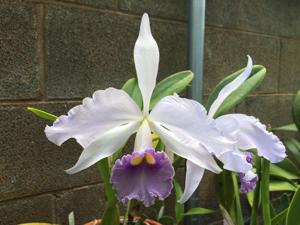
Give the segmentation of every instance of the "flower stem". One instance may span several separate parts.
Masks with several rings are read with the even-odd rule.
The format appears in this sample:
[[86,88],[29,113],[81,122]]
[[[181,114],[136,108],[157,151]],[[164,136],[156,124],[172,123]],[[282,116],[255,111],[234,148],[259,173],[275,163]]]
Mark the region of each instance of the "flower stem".
[[264,159],[262,159],[262,170],[261,177],[261,193],[262,207],[262,211],[264,223],[264,225],[271,225],[270,203],[269,186],[269,179],[270,163],[268,160]]
[[126,225],[127,223],[130,210],[131,204],[131,200],[129,200],[127,204],[126,211],[125,213],[123,225]]
[[251,214],[251,221],[250,225],[257,225],[258,218],[258,214],[257,214],[259,207],[260,196],[260,192],[261,174],[261,160],[258,156],[255,161],[256,171],[259,178],[259,182],[258,180],[257,185],[254,191],[254,196],[252,209]]
[[235,198],[235,217],[237,218],[235,218],[237,225],[244,225],[243,219],[242,208],[241,209],[240,195],[237,180],[236,175],[235,173],[231,173],[232,175],[233,184],[234,188]]

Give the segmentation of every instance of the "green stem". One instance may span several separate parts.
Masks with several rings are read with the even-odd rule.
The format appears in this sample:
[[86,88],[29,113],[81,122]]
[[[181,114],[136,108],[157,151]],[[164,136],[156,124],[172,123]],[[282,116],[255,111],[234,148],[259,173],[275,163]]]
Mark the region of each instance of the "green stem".
[[237,225],[244,225],[242,209],[241,207],[240,196],[239,189],[237,181],[236,175],[235,173],[231,173],[232,175],[233,184],[234,188],[235,198],[235,218]]
[[257,214],[259,209],[260,193],[261,174],[261,160],[258,156],[257,159],[255,161],[256,171],[259,178],[259,182],[258,180],[256,187],[254,191],[254,196],[252,209],[251,214],[251,221],[250,225],[257,225],[258,218],[258,214]]
[[126,212],[125,213],[123,225],[126,225],[127,223],[130,210],[131,204],[131,200],[129,200],[127,204]]
[[264,159],[262,159],[262,164],[261,190],[262,209],[264,224],[265,225],[271,225],[270,203],[269,186],[269,179],[270,163],[268,160]]

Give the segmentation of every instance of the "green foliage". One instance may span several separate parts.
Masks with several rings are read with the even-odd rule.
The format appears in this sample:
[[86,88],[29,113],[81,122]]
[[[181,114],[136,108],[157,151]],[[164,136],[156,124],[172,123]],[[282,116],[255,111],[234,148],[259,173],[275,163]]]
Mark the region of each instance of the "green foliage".
[[292,124],[289,124],[275,128],[274,127],[273,131],[287,131],[298,132],[298,131],[297,127],[295,123],[290,123]]
[[[297,140],[293,138],[290,138],[284,141],[284,142],[290,155],[291,155],[293,160],[300,166],[300,144]],[[299,174],[300,174],[299,170],[298,173]]]
[[172,95],[175,93],[179,93],[183,91],[190,83],[193,79],[194,74],[190,71],[182,71],[175,74],[169,76],[158,83],[155,88],[153,92],[150,104],[150,109],[152,109],[163,97],[167,96]]
[[292,114],[294,122],[296,125],[299,131],[300,129],[300,90],[299,90],[296,95],[294,100],[292,110]]
[[33,113],[37,116],[44,119],[52,121],[55,121],[57,118],[58,117],[54,115],[49,113],[36,108],[31,107],[27,107],[27,110],[31,111]]
[[[227,97],[220,106],[214,116],[215,118],[224,114],[227,112],[239,103],[253,90],[260,85],[264,78],[266,74],[266,68],[260,65],[254,65],[250,76],[241,86]],[[219,83],[213,90],[210,95],[206,106],[206,107],[208,111],[214,101],[218,96],[219,93],[222,89],[225,86],[233,80],[245,70],[243,69],[242,69],[228,76]]]
[[175,205],[175,218],[177,223],[181,223],[180,222],[182,219],[184,215],[184,205],[178,202],[178,201],[181,197],[183,193],[181,188],[179,184],[176,180],[174,180],[174,184],[176,200]]
[[[189,85],[193,78],[193,73],[190,71],[183,71],[169,76],[158,83],[154,89],[150,103],[150,109],[152,109],[156,104],[159,100],[166,96],[172,95],[175,93],[179,93],[182,91]],[[122,89],[128,93],[134,100],[141,109],[142,106],[142,96],[140,90],[138,86],[138,83],[136,78],[131,78],[123,85]]]
[[286,225],[294,225],[299,224],[300,220],[300,215],[299,211],[300,207],[300,185],[297,189],[297,190],[294,195],[288,210],[286,218]]
[[128,93],[128,94],[136,103],[139,107],[140,108],[142,108],[143,102],[143,101],[140,89],[139,90],[137,79],[135,78],[131,78],[123,85],[122,90],[123,90]]

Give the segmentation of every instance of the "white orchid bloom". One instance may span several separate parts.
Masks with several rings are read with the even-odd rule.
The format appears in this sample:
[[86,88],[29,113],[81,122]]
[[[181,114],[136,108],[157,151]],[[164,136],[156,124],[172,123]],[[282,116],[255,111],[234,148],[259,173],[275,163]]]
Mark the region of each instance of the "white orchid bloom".
[[[149,105],[152,93],[155,86],[159,62],[159,50],[156,42],[152,36],[150,26],[148,15],[144,14],[142,18],[139,35],[134,48],[134,60],[137,74],[138,82],[143,98],[143,110],[142,112],[136,104],[127,93],[122,90],[112,88],[96,91],[91,98],[85,98],[81,105],[75,107],[70,110],[67,115],[60,116],[54,123],[53,126],[47,126],[45,130],[48,139],[54,143],[60,145],[70,138],[75,138],[84,149],[75,165],[71,168],[67,170],[67,173],[72,174],[85,169],[94,164],[98,161],[111,155],[121,148],[132,134],[137,133],[135,141],[134,151],[140,153],[152,148],[151,130],[159,136],[169,150],[178,155],[188,160],[187,167],[187,174],[201,175],[203,170],[206,169],[218,174],[221,170],[210,153],[214,149],[219,149],[220,154],[232,150],[232,144],[218,129],[213,119],[207,116],[205,108],[198,102],[174,96],[170,96],[164,97],[149,114]],[[185,185],[187,196],[194,190],[194,181],[188,179]],[[135,164],[140,163],[140,156],[131,162]],[[152,158],[146,161],[151,163]],[[187,200],[186,196],[183,201]]]
[[[266,126],[261,123],[257,118],[243,114],[235,113],[237,114],[229,114],[221,116],[216,119],[217,126],[222,130],[231,136],[236,142],[237,148],[245,150],[250,149],[256,149],[259,156],[263,157],[273,163],[281,162],[286,156],[286,150],[283,144],[276,135],[266,129]],[[248,63],[243,73],[238,76],[232,81],[228,84],[219,92],[218,96],[212,105],[209,111],[208,115],[212,118],[220,106],[227,97],[238,88],[241,86],[244,81],[248,79],[251,74],[252,66],[252,60],[250,56],[248,56]],[[240,170],[236,168],[237,172],[243,172],[237,170]],[[231,131],[229,132],[229,128]]]
[[[281,161],[286,157],[285,148],[283,144],[276,135],[271,132],[267,131],[266,126],[261,123],[257,118],[243,114],[229,114],[218,117],[214,120],[218,129],[229,139],[235,142],[235,146],[229,151],[220,151],[220,149],[215,148],[210,151],[213,154],[224,164],[222,168],[246,175],[243,178],[254,188],[256,180],[252,172],[251,173],[252,165],[248,155],[241,151],[240,149],[244,150],[256,148],[259,156],[263,157],[274,163]],[[211,119],[212,118],[225,99],[233,92],[251,75],[252,67],[252,60],[250,56],[248,56],[248,62],[244,71],[231,82],[224,86],[211,106],[208,115]],[[186,183],[190,185],[188,189],[185,190],[180,202],[186,201],[196,189],[200,183],[205,169],[195,165],[191,161],[187,161],[187,166]]]

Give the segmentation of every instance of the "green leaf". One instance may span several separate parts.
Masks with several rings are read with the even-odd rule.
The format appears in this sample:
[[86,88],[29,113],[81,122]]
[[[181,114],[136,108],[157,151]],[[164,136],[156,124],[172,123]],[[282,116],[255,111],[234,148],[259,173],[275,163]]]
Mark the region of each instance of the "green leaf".
[[[236,90],[227,97],[220,106],[214,116],[215,118],[221,115],[222,115],[231,109],[239,103],[253,90],[258,86],[260,85],[264,78],[266,74],[266,68],[260,65],[254,65],[252,69],[251,76]],[[219,83],[214,89],[210,95],[207,103],[207,107],[206,107],[209,111],[209,109],[223,87],[233,80],[245,70],[243,69],[240,70],[228,76]]]
[[33,113],[39,117],[47,120],[54,121],[55,121],[58,117],[54,115],[49,113],[36,108],[31,107],[27,107],[27,110],[31,111]]
[[120,218],[119,209],[117,204],[109,204],[109,202],[106,206],[104,213],[102,217],[101,225],[120,225]]
[[234,186],[232,177],[231,172],[227,170],[223,170],[221,173],[216,175],[215,178],[215,183],[216,193],[219,201],[226,210],[228,211],[231,209],[234,199]]
[[203,208],[193,208],[188,211],[189,212],[184,213],[184,216],[195,215],[199,215],[210,214],[216,212],[215,210]]
[[174,180],[175,194],[176,198],[175,207],[175,214],[176,222],[179,223],[182,219],[184,215],[184,205],[178,202],[178,201],[181,197],[183,193],[181,188],[179,184],[176,180]]
[[110,182],[110,172],[108,158],[105,158],[97,162],[99,170],[99,171],[103,180],[105,193],[106,198],[109,205],[114,205],[117,201],[115,194],[115,193]]
[[190,71],[182,71],[175,74],[169,76],[158,83],[155,88],[153,92],[150,104],[150,109],[152,109],[163,97],[167,96],[172,95],[175,93],[179,93],[185,89],[190,83],[192,81],[194,74]]
[[139,107],[140,108],[142,108],[143,102],[142,95],[140,90],[138,86],[138,83],[136,78],[131,78],[123,85],[122,89],[126,92],[127,92],[130,97],[134,100]]
[[160,218],[158,222],[160,222],[162,224],[167,225],[171,225],[176,224],[176,222],[174,218],[170,216],[164,216]]
[[300,90],[299,90],[296,95],[294,99],[292,110],[292,114],[294,122],[296,125],[299,131],[300,129]]
[[254,195],[254,191],[253,191],[246,193],[246,195],[248,202],[251,207],[253,206]]
[[272,217],[271,224],[273,225],[277,225],[286,218],[286,217],[288,210],[289,209],[286,209],[284,210],[279,213],[273,218]]
[[296,190],[296,186],[291,183],[292,182],[284,181],[274,181],[272,180],[269,184],[269,190],[273,192],[278,191],[294,191]]
[[227,225],[235,225],[232,219],[226,209],[221,205],[219,205],[221,212],[223,217],[226,222]]
[[285,139],[284,143],[286,146],[289,153],[293,156],[293,161],[294,159],[296,163],[297,162],[300,166],[300,144],[297,140],[293,138],[290,138],[286,140]]
[[287,170],[286,168],[282,168],[282,165],[281,167],[279,166],[284,164],[271,164],[270,169],[270,175],[280,178],[290,180],[294,179],[298,179],[299,177],[299,173],[295,173],[294,171]]
[[280,127],[274,128],[272,129],[275,131],[289,131],[298,132],[298,130],[296,124],[292,123],[293,124],[288,124]]
[[300,215],[299,211],[300,207],[300,185],[297,189],[297,190],[294,195],[288,210],[286,220],[286,225],[294,225],[299,224],[300,219]]

